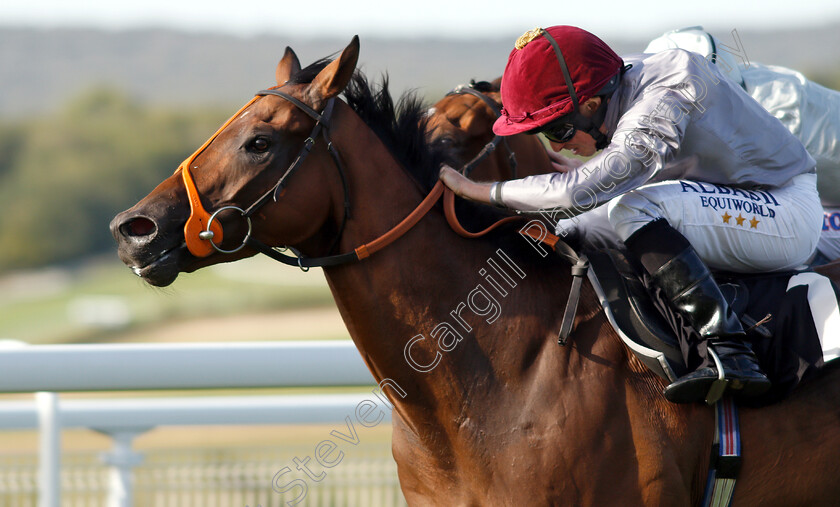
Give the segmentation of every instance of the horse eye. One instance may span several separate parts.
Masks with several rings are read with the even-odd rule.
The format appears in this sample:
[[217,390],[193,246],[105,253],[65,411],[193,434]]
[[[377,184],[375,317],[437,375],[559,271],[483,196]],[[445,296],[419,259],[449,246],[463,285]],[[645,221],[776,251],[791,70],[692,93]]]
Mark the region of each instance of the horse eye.
[[249,144],[249,148],[253,151],[262,153],[268,150],[270,146],[269,140],[263,137],[257,137]]

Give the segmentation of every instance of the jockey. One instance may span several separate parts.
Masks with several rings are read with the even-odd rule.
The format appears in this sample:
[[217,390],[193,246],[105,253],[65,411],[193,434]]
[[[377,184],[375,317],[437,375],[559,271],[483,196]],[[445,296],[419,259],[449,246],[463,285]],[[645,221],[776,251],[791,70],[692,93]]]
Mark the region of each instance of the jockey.
[[763,394],[771,386],[746,342],[743,328],[707,268],[746,273],[790,270],[804,264],[815,251],[822,219],[816,188],[815,161],[790,132],[700,56],[680,49],[622,59],[599,38],[577,27],[556,26],[534,30],[520,37],[510,55],[502,79],[502,115],[493,126],[495,134],[543,133],[554,151],[569,149],[580,155],[595,157],[566,171],[495,183],[475,183],[444,165],[440,179],[457,194],[473,200],[528,212],[551,211],[552,216],[575,216],[608,202],[608,221],[628,250],[628,255],[640,264],[692,333],[678,333],[683,357],[691,372],[665,388],[665,397],[674,402],[702,401],[718,376],[713,355],[719,358],[731,395],[752,396]]
[[810,265],[820,265],[840,258],[840,140],[840,92],[823,87],[809,80],[800,73],[784,67],[764,65],[759,63],[747,61],[744,54],[740,61],[733,56],[738,49],[728,48],[699,26],[670,31],[651,41],[644,53],[654,53],[673,48],[679,48],[695,52],[707,58],[729,78],[738,84],[764,108],[800,140],[817,163],[818,181],[818,190],[824,210],[824,220],[816,257]]

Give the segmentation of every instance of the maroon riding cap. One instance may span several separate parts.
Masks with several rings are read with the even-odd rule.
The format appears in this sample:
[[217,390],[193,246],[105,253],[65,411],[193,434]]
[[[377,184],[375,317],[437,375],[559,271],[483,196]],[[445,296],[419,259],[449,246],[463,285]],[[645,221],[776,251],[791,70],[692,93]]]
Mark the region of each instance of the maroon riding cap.
[[[596,36],[580,28],[569,26],[554,26],[544,30],[539,28],[528,32],[517,40],[515,49],[511,52],[502,78],[501,91],[503,106],[502,113],[492,128],[496,134],[504,136],[520,133],[542,126],[562,116],[573,112],[579,104],[594,96],[620,71],[623,64],[622,60],[609,46]],[[572,96],[567,85],[567,79],[574,83]]]

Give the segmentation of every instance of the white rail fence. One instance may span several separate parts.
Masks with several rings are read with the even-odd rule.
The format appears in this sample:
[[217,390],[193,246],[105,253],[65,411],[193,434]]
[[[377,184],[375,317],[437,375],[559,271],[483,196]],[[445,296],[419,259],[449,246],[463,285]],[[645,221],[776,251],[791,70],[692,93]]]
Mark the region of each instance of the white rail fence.
[[[391,408],[382,390],[375,386],[372,378],[351,341],[183,344],[64,345],[27,346],[0,349],[0,393],[35,392],[35,401],[0,401],[0,430],[39,428],[40,437],[38,486],[40,507],[58,507],[61,502],[61,430],[68,428],[89,428],[111,436],[114,447],[102,457],[109,466],[108,507],[130,507],[133,500],[133,469],[143,458],[132,450],[133,438],[155,427],[173,425],[234,425],[339,423],[354,415],[358,418],[360,407],[368,414],[374,405]],[[257,396],[227,396],[76,400],[59,400],[59,392],[282,387],[290,386],[372,386],[368,394]],[[381,410],[381,420],[390,421],[390,410]]]

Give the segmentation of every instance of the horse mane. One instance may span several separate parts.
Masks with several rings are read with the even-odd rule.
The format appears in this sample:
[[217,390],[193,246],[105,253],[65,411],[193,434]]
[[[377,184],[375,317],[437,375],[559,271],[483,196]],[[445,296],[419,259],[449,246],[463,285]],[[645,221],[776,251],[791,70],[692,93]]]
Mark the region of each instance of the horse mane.
[[440,166],[445,163],[454,163],[451,153],[444,144],[438,141],[430,141],[427,136],[427,107],[413,90],[403,94],[395,101],[390,92],[388,74],[383,74],[379,82],[374,84],[370,82],[366,76],[357,71],[343,93],[348,104],[374,132],[413,179],[427,192],[438,182]]
[[[439,172],[441,164],[458,165],[450,148],[439,140],[430,140],[427,134],[427,106],[413,89],[405,93],[395,101],[391,95],[387,73],[383,74],[379,82],[372,84],[364,74],[357,70],[342,94],[348,105],[377,136],[409,175],[420,187],[422,191],[428,193],[439,180]],[[480,230],[509,214],[491,207],[456,198],[456,211],[463,225],[469,230]],[[509,249],[513,255],[521,255],[533,262],[534,250],[515,233],[521,225],[503,226],[487,236],[488,240]],[[288,82],[294,84],[309,84],[334,58],[328,57],[319,60],[296,73]],[[491,83],[481,82],[482,87],[494,87]]]
[[[437,183],[440,166],[444,163],[453,163],[454,160],[444,145],[437,141],[429,141],[427,137],[427,127],[426,107],[414,90],[404,94],[395,102],[390,92],[388,74],[383,74],[379,83],[373,85],[362,72],[357,70],[343,93],[346,102],[363,121],[377,136],[401,165],[422,188],[426,193]],[[298,72],[288,80],[290,84],[309,84],[334,59],[330,56],[316,61]]]

